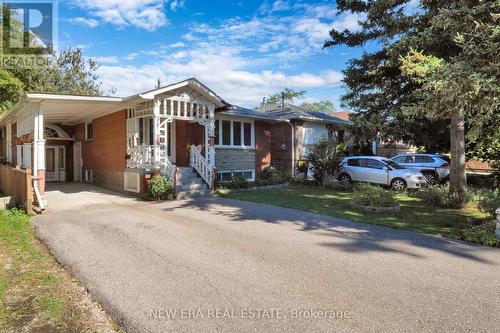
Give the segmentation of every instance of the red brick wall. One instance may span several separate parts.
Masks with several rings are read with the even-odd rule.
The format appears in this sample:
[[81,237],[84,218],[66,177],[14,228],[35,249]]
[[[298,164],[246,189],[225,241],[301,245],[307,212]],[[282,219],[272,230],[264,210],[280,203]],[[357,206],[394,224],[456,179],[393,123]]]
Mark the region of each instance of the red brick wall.
[[256,177],[258,177],[261,171],[268,166],[271,165],[272,157],[271,153],[272,141],[272,137],[271,124],[266,122],[256,121],[255,124],[255,144],[256,152],[255,161]]
[[75,137],[78,141],[82,141],[82,148],[83,168],[88,170],[103,171],[125,171],[126,163],[125,157],[126,153],[126,110],[122,110],[93,120],[93,140],[85,140],[85,124],[80,124],[75,127]]
[[176,141],[176,166],[189,166],[190,160],[190,154],[189,150],[191,145],[202,145],[202,152],[204,152],[204,127],[196,123],[191,123],[187,121],[177,120],[175,121]]

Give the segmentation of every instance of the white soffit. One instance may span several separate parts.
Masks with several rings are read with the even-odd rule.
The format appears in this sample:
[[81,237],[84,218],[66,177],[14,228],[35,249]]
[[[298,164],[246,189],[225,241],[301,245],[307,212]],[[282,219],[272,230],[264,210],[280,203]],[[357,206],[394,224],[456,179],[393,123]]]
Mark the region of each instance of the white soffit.
[[47,123],[59,123],[67,125],[74,125],[97,118],[101,117],[105,115],[119,111],[127,107],[122,98],[106,97],[73,96],[63,95],[32,94],[27,94],[27,103],[39,103],[44,115],[44,121]]

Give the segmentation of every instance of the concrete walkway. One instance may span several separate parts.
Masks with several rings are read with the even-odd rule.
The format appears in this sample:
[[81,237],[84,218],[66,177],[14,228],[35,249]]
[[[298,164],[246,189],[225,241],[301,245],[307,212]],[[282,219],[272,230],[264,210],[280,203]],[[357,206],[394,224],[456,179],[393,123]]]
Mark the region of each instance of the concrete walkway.
[[470,245],[439,238],[363,224],[265,205],[206,197],[193,200],[162,203],[145,203],[88,185],[62,184],[53,186],[48,193],[49,211],[32,219],[39,236],[44,239],[58,260],[71,269],[114,319],[120,321],[129,332],[203,331],[245,332],[297,331],[431,332],[499,331],[500,323],[500,250]]

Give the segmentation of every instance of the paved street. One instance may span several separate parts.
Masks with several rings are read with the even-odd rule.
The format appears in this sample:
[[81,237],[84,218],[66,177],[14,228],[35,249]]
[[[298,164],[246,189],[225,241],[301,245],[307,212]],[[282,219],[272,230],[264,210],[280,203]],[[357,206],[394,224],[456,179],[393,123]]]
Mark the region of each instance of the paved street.
[[88,185],[68,184],[49,186],[49,212],[32,219],[39,235],[47,244],[58,260],[75,274],[114,319],[122,323],[128,332],[209,331],[239,332],[256,331],[359,331],[408,332],[441,331],[457,332],[472,331],[498,331],[500,324],[500,250],[470,245],[439,238],[325,217],[289,209],[209,197],[164,203],[145,203]]

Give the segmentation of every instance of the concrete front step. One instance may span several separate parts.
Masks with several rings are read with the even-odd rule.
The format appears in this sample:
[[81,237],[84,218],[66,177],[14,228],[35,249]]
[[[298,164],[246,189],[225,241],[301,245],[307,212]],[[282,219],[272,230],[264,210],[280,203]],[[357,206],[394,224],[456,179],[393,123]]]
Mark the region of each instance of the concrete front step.
[[177,177],[177,180],[180,181],[184,181],[184,180],[188,181],[193,180],[199,180],[202,178],[197,175],[198,174],[188,175],[180,175],[180,173]]
[[177,199],[183,199],[210,194],[211,190],[207,188],[207,184],[203,180],[191,167],[183,167],[179,169],[179,173],[177,176]]

